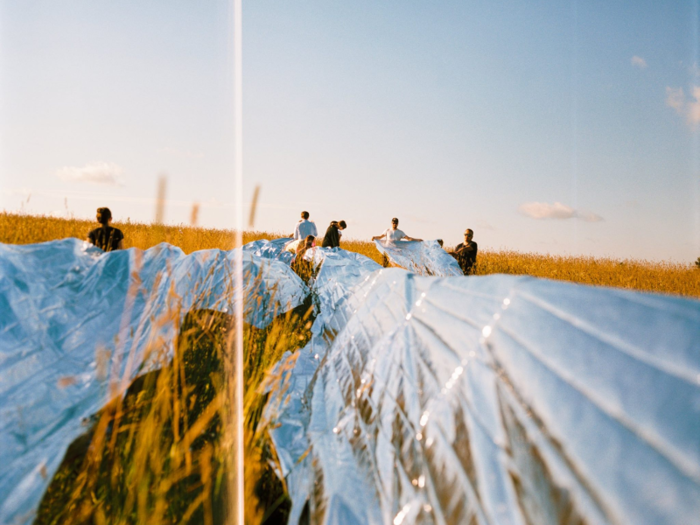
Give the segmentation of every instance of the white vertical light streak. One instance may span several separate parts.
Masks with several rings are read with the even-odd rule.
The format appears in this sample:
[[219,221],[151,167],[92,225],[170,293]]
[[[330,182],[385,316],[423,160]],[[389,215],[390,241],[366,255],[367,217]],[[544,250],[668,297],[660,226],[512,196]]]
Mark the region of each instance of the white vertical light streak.
[[242,136],[242,0],[234,0],[234,120],[234,141],[235,215],[235,246],[236,250],[234,284],[238,299],[235,303],[235,376],[235,442],[236,496],[235,524],[245,524],[244,515],[244,409],[243,398],[244,394],[243,353],[243,318],[244,302],[242,242],[242,231],[244,226],[242,193],[243,187]]
[[[695,199],[694,228],[694,234],[691,242],[696,250],[700,249],[700,148],[700,134],[695,129],[691,141],[691,178],[693,186]],[[700,43],[698,40],[700,37],[700,2],[694,0],[692,10],[692,18],[693,22],[691,42],[693,43],[692,56],[692,64],[696,67],[700,67]]]

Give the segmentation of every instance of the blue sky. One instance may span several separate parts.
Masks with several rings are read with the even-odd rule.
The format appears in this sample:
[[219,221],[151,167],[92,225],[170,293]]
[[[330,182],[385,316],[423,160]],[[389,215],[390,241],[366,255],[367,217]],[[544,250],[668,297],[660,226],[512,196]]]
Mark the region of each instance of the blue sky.
[[[472,227],[481,248],[692,262],[700,255],[700,226],[698,2],[505,2],[322,2],[244,2],[243,36],[245,201],[249,200],[255,185],[262,186],[256,228],[290,232],[303,208],[323,227],[332,219],[346,219],[348,237],[367,238],[381,232],[395,215],[408,235],[459,242],[463,228]],[[151,221],[157,176],[169,175],[167,222],[188,222],[193,201],[201,202],[201,225],[228,228],[233,222],[233,145],[231,24],[228,2],[42,1],[0,3],[0,209],[66,214],[89,217],[98,205],[110,205],[116,217]]]

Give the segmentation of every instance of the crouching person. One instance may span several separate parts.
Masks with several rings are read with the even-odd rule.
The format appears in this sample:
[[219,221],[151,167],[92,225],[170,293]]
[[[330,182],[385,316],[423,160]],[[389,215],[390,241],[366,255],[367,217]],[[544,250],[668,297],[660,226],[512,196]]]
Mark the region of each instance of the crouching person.
[[303,242],[298,245],[296,249],[296,256],[292,263],[291,267],[307,285],[309,281],[313,276],[314,272],[314,261],[309,261],[304,258],[306,251],[315,246],[315,237],[311,235],[308,235]]

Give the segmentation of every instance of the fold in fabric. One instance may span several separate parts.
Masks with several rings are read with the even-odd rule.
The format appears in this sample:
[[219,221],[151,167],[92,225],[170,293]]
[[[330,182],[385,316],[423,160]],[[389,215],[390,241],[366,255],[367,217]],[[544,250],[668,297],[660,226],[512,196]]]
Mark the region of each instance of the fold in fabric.
[[[686,524],[698,520],[700,504],[700,301],[514,276],[441,277],[420,243],[398,244],[412,270],[382,267],[364,256],[338,249],[312,248],[303,256],[318,268],[311,285],[317,314],[308,346],[285,357],[276,370],[282,380],[271,386],[264,416],[292,502],[289,523],[297,523],[306,509],[312,523],[473,524]],[[186,255],[170,245],[105,254],[74,239],[29,246],[0,246],[0,523],[29,521],[68,444],[82,432],[81,419],[97,412],[108,401],[106,379],[100,379],[97,354],[108,355],[113,377],[129,379],[150,365],[143,360],[148,342],[156,337],[172,342],[174,326],[166,321],[197,307],[231,311],[238,297],[230,290],[235,252],[207,251]],[[247,321],[259,327],[303,301],[309,290],[287,265],[283,240],[252,242],[243,248],[246,293],[262,300],[244,304]],[[72,377],[72,384],[59,389],[59,379]]]
[[403,268],[417,275],[442,277],[455,276],[462,276],[463,273],[457,261],[441,247],[435,239],[431,241],[402,241],[390,242],[374,241],[379,252],[386,256],[393,265]]
[[421,277],[400,269],[365,269],[356,261],[336,262],[325,280],[322,273],[326,258],[315,286],[320,311],[311,340],[285,373],[284,395],[272,395],[266,415],[293,503],[289,523],[297,523],[305,505],[313,523],[437,523],[530,524],[588,523],[683,524],[696,522],[700,506],[700,301],[522,277],[500,276],[448,278]]
[[[235,251],[206,250],[186,255],[178,248],[163,243],[146,251],[134,249],[105,253],[75,238],[34,245],[18,246],[0,244],[0,523],[29,523],[69,444],[84,431],[82,420],[96,413],[110,400],[108,382],[118,379],[124,387],[140,372],[152,365],[143,361],[148,346],[158,339],[171,355],[176,324],[192,308],[232,312],[239,297],[232,287]],[[308,294],[308,289],[287,264],[274,258],[274,246],[261,243],[243,250],[244,293],[257,300],[244,303],[245,321],[263,328],[277,315],[301,304]],[[98,365],[100,359],[106,363],[103,372]]]

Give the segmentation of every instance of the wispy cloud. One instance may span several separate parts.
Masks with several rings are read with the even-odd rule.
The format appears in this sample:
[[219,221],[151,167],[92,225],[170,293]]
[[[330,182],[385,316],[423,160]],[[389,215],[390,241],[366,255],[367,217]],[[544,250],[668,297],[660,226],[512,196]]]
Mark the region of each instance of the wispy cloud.
[[591,212],[575,209],[558,202],[552,204],[537,202],[527,202],[518,207],[518,211],[522,214],[528,217],[539,220],[552,219],[556,220],[577,219],[587,222],[600,222],[605,220],[602,217]]
[[70,182],[85,182],[94,184],[114,186],[119,186],[123,185],[120,177],[123,171],[121,167],[113,163],[101,162],[86,165],[82,167],[64,167],[56,171],[56,175],[62,180]]
[[644,58],[634,55],[631,59],[631,64],[636,67],[643,69],[647,68],[648,66]]
[[700,86],[692,86],[690,92],[690,96],[687,97],[683,88],[678,88],[666,87],[666,105],[676,111],[680,116],[684,118],[692,128],[700,124]]

